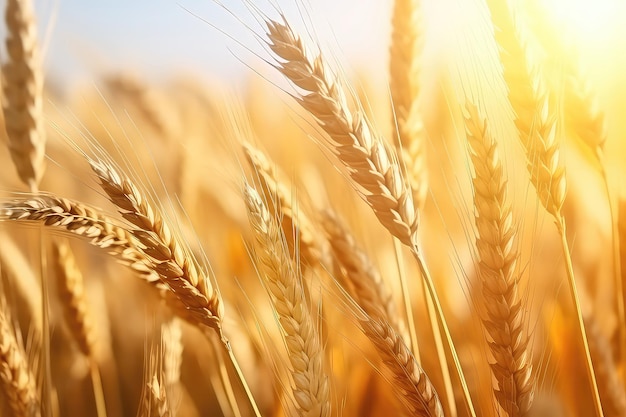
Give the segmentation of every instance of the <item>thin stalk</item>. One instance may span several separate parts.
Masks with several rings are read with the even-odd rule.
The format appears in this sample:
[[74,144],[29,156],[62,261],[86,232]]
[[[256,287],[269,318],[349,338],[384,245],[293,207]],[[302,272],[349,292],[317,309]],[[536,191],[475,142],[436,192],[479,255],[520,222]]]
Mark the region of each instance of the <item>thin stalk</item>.
[[220,347],[216,346],[215,352],[217,357],[220,377],[224,390],[231,408],[235,417],[242,417],[241,411],[239,408],[233,388],[226,368],[224,359]]
[[97,415],[99,417],[107,417],[106,404],[104,395],[102,382],[100,372],[97,364],[95,360],[90,359],[90,371],[95,402]]
[[411,346],[410,344],[411,350],[418,363],[421,363],[421,359],[412,308],[411,299],[405,272],[402,251],[402,244],[395,238],[393,239],[396,262],[398,267],[399,277],[401,285],[402,295],[407,319],[407,323]]
[[450,353],[453,359],[457,375],[461,385],[468,411],[471,417],[476,417],[476,414],[463,371],[448,327],[446,321],[436,289],[432,278],[420,251],[417,246],[412,246],[411,251],[416,260],[430,297],[429,298],[434,305],[439,327],[443,330]]
[[579,300],[570,252],[566,234],[566,226],[564,218],[561,216],[557,223],[557,227],[560,234],[564,259],[565,261],[571,297],[573,301],[577,316],[578,326],[583,344],[585,355],[585,369],[592,388],[594,404],[597,416],[605,417],[602,409],[596,377],[594,372],[586,333],[583,318],[582,311]]
[[[621,270],[619,240],[618,217],[616,214],[607,176],[606,169],[602,165],[601,172],[610,211],[611,229],[615,288],[617,295],[616,305],[618,318],[619,345],[618,358],[618,363],[623,363],[626,359],[626,294],[621,275]],[[624,366],[620,366],[618,371],[623,382],[626,378]]]
[[[427,313],[430,322],[438,358],[444,386],[448,412],[451,417],[456,417],[457,413],[454,392],[450,375],[450,371],[447,362],[441,334],[437,321],[437,317],[433,303],[427,293],[424,292],[424,300],[427,306]],[[396,239],[394,239],[394,246],[400,274],[400,278],[403,296],[411,340],[413,348],[412,351],[418,363],[422,364],[420,356],[411,303],[408,285],[404,272],[403,261],[401,251],[401,243]]]
[[248,385],[242,371],[234,354],[229,344],[224,344],[225,347],[228,353],[228,355],[233,366],[243,387],[247,397],[253,410],[255,417],[261,417],[261,414],[256,403]]
[[[43,416],[48,417],[52,416],[51,390],[53,389],[50,366],[50,335],[49,312],[49,296],[48,281],[45,276],[47,272],[47,263],[46,246],[44,242],[42,229],[41,226],[39,230],[40,254],[40,277],[42,289],[41,295],[42,321],[42,350],[41,354],[43,378],[41,396],[42,412]],[[37,191],[35,186],[33,192]]]

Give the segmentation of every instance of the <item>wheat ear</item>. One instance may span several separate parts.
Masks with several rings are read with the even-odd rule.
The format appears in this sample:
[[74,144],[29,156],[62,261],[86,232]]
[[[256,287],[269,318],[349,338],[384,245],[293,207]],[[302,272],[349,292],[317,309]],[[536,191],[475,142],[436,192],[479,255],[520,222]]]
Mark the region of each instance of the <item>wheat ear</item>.
[[139,416],[144,417],[169,417],[172,415],[168,397],[167,395],[163,365],[164,360],[162,343],[155,348],[154,343],[152,348],[151,348],[144,373],[144,387],[142,395],[142,401],[140,405]]
[[295,254],[295,240],[299,243],[298,247],[301,256],[307,265],[316,265],[322,262],[322,250],[320,240],[309,217],[302,211],[301,207],[293,207],[295,198],[288,188],[280,173],[275,170],[267,156],[260,150],[247,143],[243,143],[243,150],[248,161],[256,172],[263,198],[267,203],[269,212],[278,212],[282,213],[281,222],[281,227],[290,249],[290,253]]
[[28,365],[26,354],[22,346],[18,341],[13,328],[13,324],[6,312],[7,307],[3,300],[0,308],[0,382],[2,386],[2,391],[6,398],[9,406],[15,417],[28,417],[41,416],[41,404],[37,393],[36,380]]
[[0,219],[29,222],[40,222],[46,226],[63,230],[84,238],[90,239],[90,243],[105,250],[116,257],[123,263],[129,266],[149,282],[154,282],[158,280],[158,276],[151,270],[147,258],[137,249],[137,240],[125,229],[116,225],[114,221],[101,214],[96,210],[82,203],[48,194],[40,195],[36,197],[19,199],[6,202],[0,207]]
[[389,72],[390,76],[390,88],[393,105],[394,115],[392,122],[394,129],[393,136],[398,154],[402,159],[410,179],[414,203],[418,209],[424,207],[428,186],[428,179],[426,161],[424,125],[418,107],[418,101],[420,94],[419,78],[420,74],[420,60],[423,49],[423,38],[421,16],[421,0],[395,0],[393,9]]
[[[409,247],[417,263],[434,307],[434,313],[431,317],[433,329],[441,327],[445,335],[462,388],[468,411],[474,417],[475,412],[464,375],[451,337],[434,283],[419,248],[417,231],[418,225],[418,213],[413,201],[411,188],[403,173],[394,150],[376,132],[366,117],[360,102],[354,98],[355,104],[350,105],[341,80],[328,69],[321,55],[310,58],[303,45],[302,41],[283,18],[283,23],[270,20],[267,22],[269,46],[277,57],[276,67],[295,85],[305,91],[296,98],[304,108],[315,117],[319,126],[329,135],[323,145],[336,156],[348,172],[351,185],[371,208],[383,226],[402,243]],[[447,378],[445,355],[440,350],[439,358],[443,376]]]
[[57,291],[63,307],[65,318],[72,335],[81,351],[88,358],[93,358],[95,354],[96,344],[96,333],[92,316],[87,303],[82,273],[79,269],[72,251],[67,243],[63,242],[56,242],[53,246],[51,262],[56,278],[57,284]]
[[618,330],[620,343],[619,356],[622,360],[626,360],[626,295],[621,273],[619,234],[619,209],[616,210],[613,192],[609,185],[609,180],[604,161],[604,146],[608,136],[605,116],[599,107],[597,96],[590,87],[590,83],[581,73],[579,65],[567,65],[567,86],[564,90],[564,106],[566,127],[571,135],[575,136],[583,146],[586,155],[592,155],[592,159],[596,164],[601,175],[610,210],[614,276],[617,315],[619,322]]
[[399,334],[407,340],[406,325],[399,315],[390,290],[385,284],[379,272],[365,252],[359,247],[354,237],[342,223],[334,212],[328,210],[323,213],[322,224],[336,262],[343,272],[337,278],[344,277],[344,286],[360,307],[368,316],[386,322]]
[[591,354],[594,361],[596,374],[598,379],[598,385],[604,408],[607,416],[621,417],[626,416],[626,390],[618,374],[618,367],[614,360],[611,345],[609,341],[602,333],[593,315],[587,315],[585,319]]
[[466,107],[466,118],[465,122],[469,151],[474,172],[473,176],[475,219],[477,234],[478,274],[482,287],[486,316],[483,320],[483,324],[490,338],[489,347],[495,362],[491,364],[492,374],[498,385],[495,391],[495,396],[502,409],[511,417],[525,416],[532,405],[534,393],[530,347],[524,325],[523,309],[518,290],[519,272],[517,266],[519,255],[515,242],[516,234],[512,211],[507,198],[507,184],[497,145],[487,128],[487,123],[479,116],[477,107],[469,103]]
[[572,263],[566,232],[566,223],[561,210],[565,198],[566,186],[565,170],[560,157],[560,145],[557,139],[556,118],[554,109],[550,108],[549,95],[537,66],[533,61],[526,47],[524,35],[519,24],[514,21],[515,15],[509,12],[506,2],[489,1],[495,25],[503,30],[496,33],[496,39],[502,48],[501,55],[503,63],[505,80],[509,86],[509,97],[516,114],[516,123],[526,152],[531,182],[537,191],[540,202],[554,218],[560,236],[570,293],[575,308],[580,340],[584,348],[586,373],[591,384],[595,410],[598,416],[603,416],[596,378],[593,369]]
[[256,248],[255,254],[263,280],[269,292],[284,335],[291,367],[293,398],[302,416],[321,417],[330,415],[328,378],[324,368],[324,353],[316,327],[306,302],[300,276],[290,256],[278,224],[255,189],[246,184],[244,190],[244,196],[250,223],[255,234]]
[[53,246],[51,263],[56,276],[57,290],[64,312],[65,319],[72,335],[83,355],[89,360],[94,394],[98,416],[103,417],[107,415],[105,402],[101,379],[96,356],[96,330],[93,318],[87,302],[83,277],[69,245],[64,242],[55,242]]
[[129,179],[118,171],[112,164],[102,161],[89,160],[91,167],[100,180],[100,185],[113,204],[117,206],[123,217],[133,225],[132,234],[141,244],[139,248],[161,280],[182,303],[187,307],[189,316],[194,318],[198,323],[215,330],[226,344],[222,331],[223,306],[219,295],[212,285],[209,278],[200,269],[195,259],[178,237],[173,233],[158,209],[153,208],[149,201]]
[[386,321],[376,318],[366,316],[358,319],[364,333],[371,341],[387,367],[394,377],[394,381],[397,385],[394,391],[399,400],[403,403],[411,415],[429,417],[443,417],[444,415],[442,407],[434,387],[423,370],[419,365],[399,334]]
[[42,109],[43,75],[35,20],[30,0],[6,0],[5,18],[8,36],[6,42],[8,58],[2,69],[4,80],[4,97],[3,108],[6,127],[9,140],[9,150],[21,180],[30,187],[31,191],[36,191],[45,167],[45,134]]

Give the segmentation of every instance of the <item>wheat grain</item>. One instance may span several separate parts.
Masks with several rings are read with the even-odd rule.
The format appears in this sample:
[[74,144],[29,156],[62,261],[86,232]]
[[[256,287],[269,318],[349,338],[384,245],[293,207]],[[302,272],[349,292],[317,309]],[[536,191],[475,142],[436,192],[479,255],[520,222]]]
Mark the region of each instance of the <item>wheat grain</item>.
[[495,394],[498,403],[510,417],[525,416],[533,403],[534,385],[532,375],[531,354],[524,326],[523,306],[518,293],[519,272],[517,266],[519,255],[516,245],[516,231],[514,225],[513,213],[507,198],[507,184],[497,145],[487,127],[487,123],[479,116],[477,107],[469,103],[466,107],[466,117],[465,122],[469,151],[474,172],[473,179],[474,193],[475,221],[477,232],[478,275],[482,284],[483,304],[488,316],[482,321],[490,339],[489,346],[495,362],[491,364],[492,373],[498,384]]

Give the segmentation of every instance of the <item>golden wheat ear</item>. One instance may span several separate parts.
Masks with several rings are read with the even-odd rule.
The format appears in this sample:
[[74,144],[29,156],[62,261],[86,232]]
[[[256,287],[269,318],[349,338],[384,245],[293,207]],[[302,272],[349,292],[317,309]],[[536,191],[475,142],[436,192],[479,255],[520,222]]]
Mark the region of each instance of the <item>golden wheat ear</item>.
[[292,397],[300,415],[325,417],[330,415],[330,387],[324,364],[324,351],[315,322],[306,303],[301,277],[288,252],[284,238],[279,226],[257,191],[246,184],[244,188],[244,198],[249,218],[255,237],[255,255],[263,281],[269,293],[280,324],[287,347],[293,386]]
[[7,0],[5,14],[6,27],[8,36],[6,42],[8,60],[2,67],[4,96],[3,107],[5,123],[9,141],[9,150],[21,180],[30,187],[31,191],[36,191],[45,169],[45,131],[42,108],[43,98],[43,75],[35,20],[31,0]]
[[296,198],[288,187],[283,175],[273,167],[268,157],[259,149],[248,143],[243,143],[242,145],[246,158],[253,169],[260,186],[261,193],[268,206],[269,212],[281,212],[281,226],[292,256],[298,250],[304,267],[324,264],[323,256],[324,252],[323,242],[308,215],[298,203]]
[[494,389],[495,397],[501,408],[511,417],[525,416],[532,405],[534,394],[534,383],[532,372],[531,353],[524,316],[524,304],[520,298],[518,285],[520,274],[517,263],[519,256],[515,242],[517,236],[513,214],[507,195],[507,182],[496,142],[488,130],[487,123],[479,114],[477,107],[468,103],[465,110],[465,123],[471,164],[473,168],[473,187],[475,222],[477,233],[476,242],[478,261],[478,276],[482,286],[483,304],[486,316],[483,320],[484,327],[490,339],[488,344],[495,362],[491,364],[493,376],[498,386]]
[[22,344],[16,335],[13,323],[7,311],[6,303],[3,298],[0,302],[0,384],[2,388],[2,392],[7,401],[9,407],[15,417],[41,417],[41,404],[37,389],[37,381],[28,365],[27,356]]
[[566,181],[565,170],[561,156],[561,146],[557,126],[557,112],[543,76],[526,45],[525,34],[516,18],[516,14],[511,12],[506,3],[492,0],[489,3],[494,23],[500,30],[496,32],[496,39],[501,47],[501,58],[503,62],[504,76],[509,88],[509,98],[517,116],[515,122],[518,129],[521,141],[525,149],[530,180],[536,191],[541,204],[554,219],[561,239],[561,246],[564,257],[570,295],[575,307],[579,338],[585,353],[584,363],[587,375],[592,387],[595,411],[600,416],[604,416],[600,400],[597,383],[590,354],[574,272],[566,232],[566,223],[562,211],[566,190]]
[[423,51],[424,38],[421,0],[395,0],[392,15],[392,29],[389,72],[390,78],[390,87],[394,117],[392,117],[393,137],[397,152],[400,156],[410,179],[414,203],[419,210],[424,206],[428,188],[428,178],[426,158],[426,139],[423,121],[418,106],[420,91],[421,56]]

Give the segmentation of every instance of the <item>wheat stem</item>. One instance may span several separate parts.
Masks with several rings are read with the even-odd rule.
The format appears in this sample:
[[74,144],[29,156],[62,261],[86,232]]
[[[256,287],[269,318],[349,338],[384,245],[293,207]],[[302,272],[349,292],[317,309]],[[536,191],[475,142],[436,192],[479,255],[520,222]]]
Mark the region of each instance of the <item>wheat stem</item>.
[[580,337],[582,341],[585,355],[584,365],[587,376],[591,385],[594,406],[597,416],[603,417],[604,415],[601,403],[597,381],[594,371],[588,340],[585,328],[581,305],[580,304],[569,246],[567,241],[565,220],[562,216],[557,222],[557,226],[561,239],[561,245],[565,263],[571,298],[573,300]]
[[452,340],[443,311],[434,283],[421,252],[417,246],[413,246],[411,250],[426,284],[426,287],[430,295],[430,298],[434,305],[436,314],[440,327],[443,331],[448,348],[453,359],[454,364],[459,380],[463,394],[465,398],[468,411],[472,417],[476,417],[476,415],[467,384],[456,349]]

